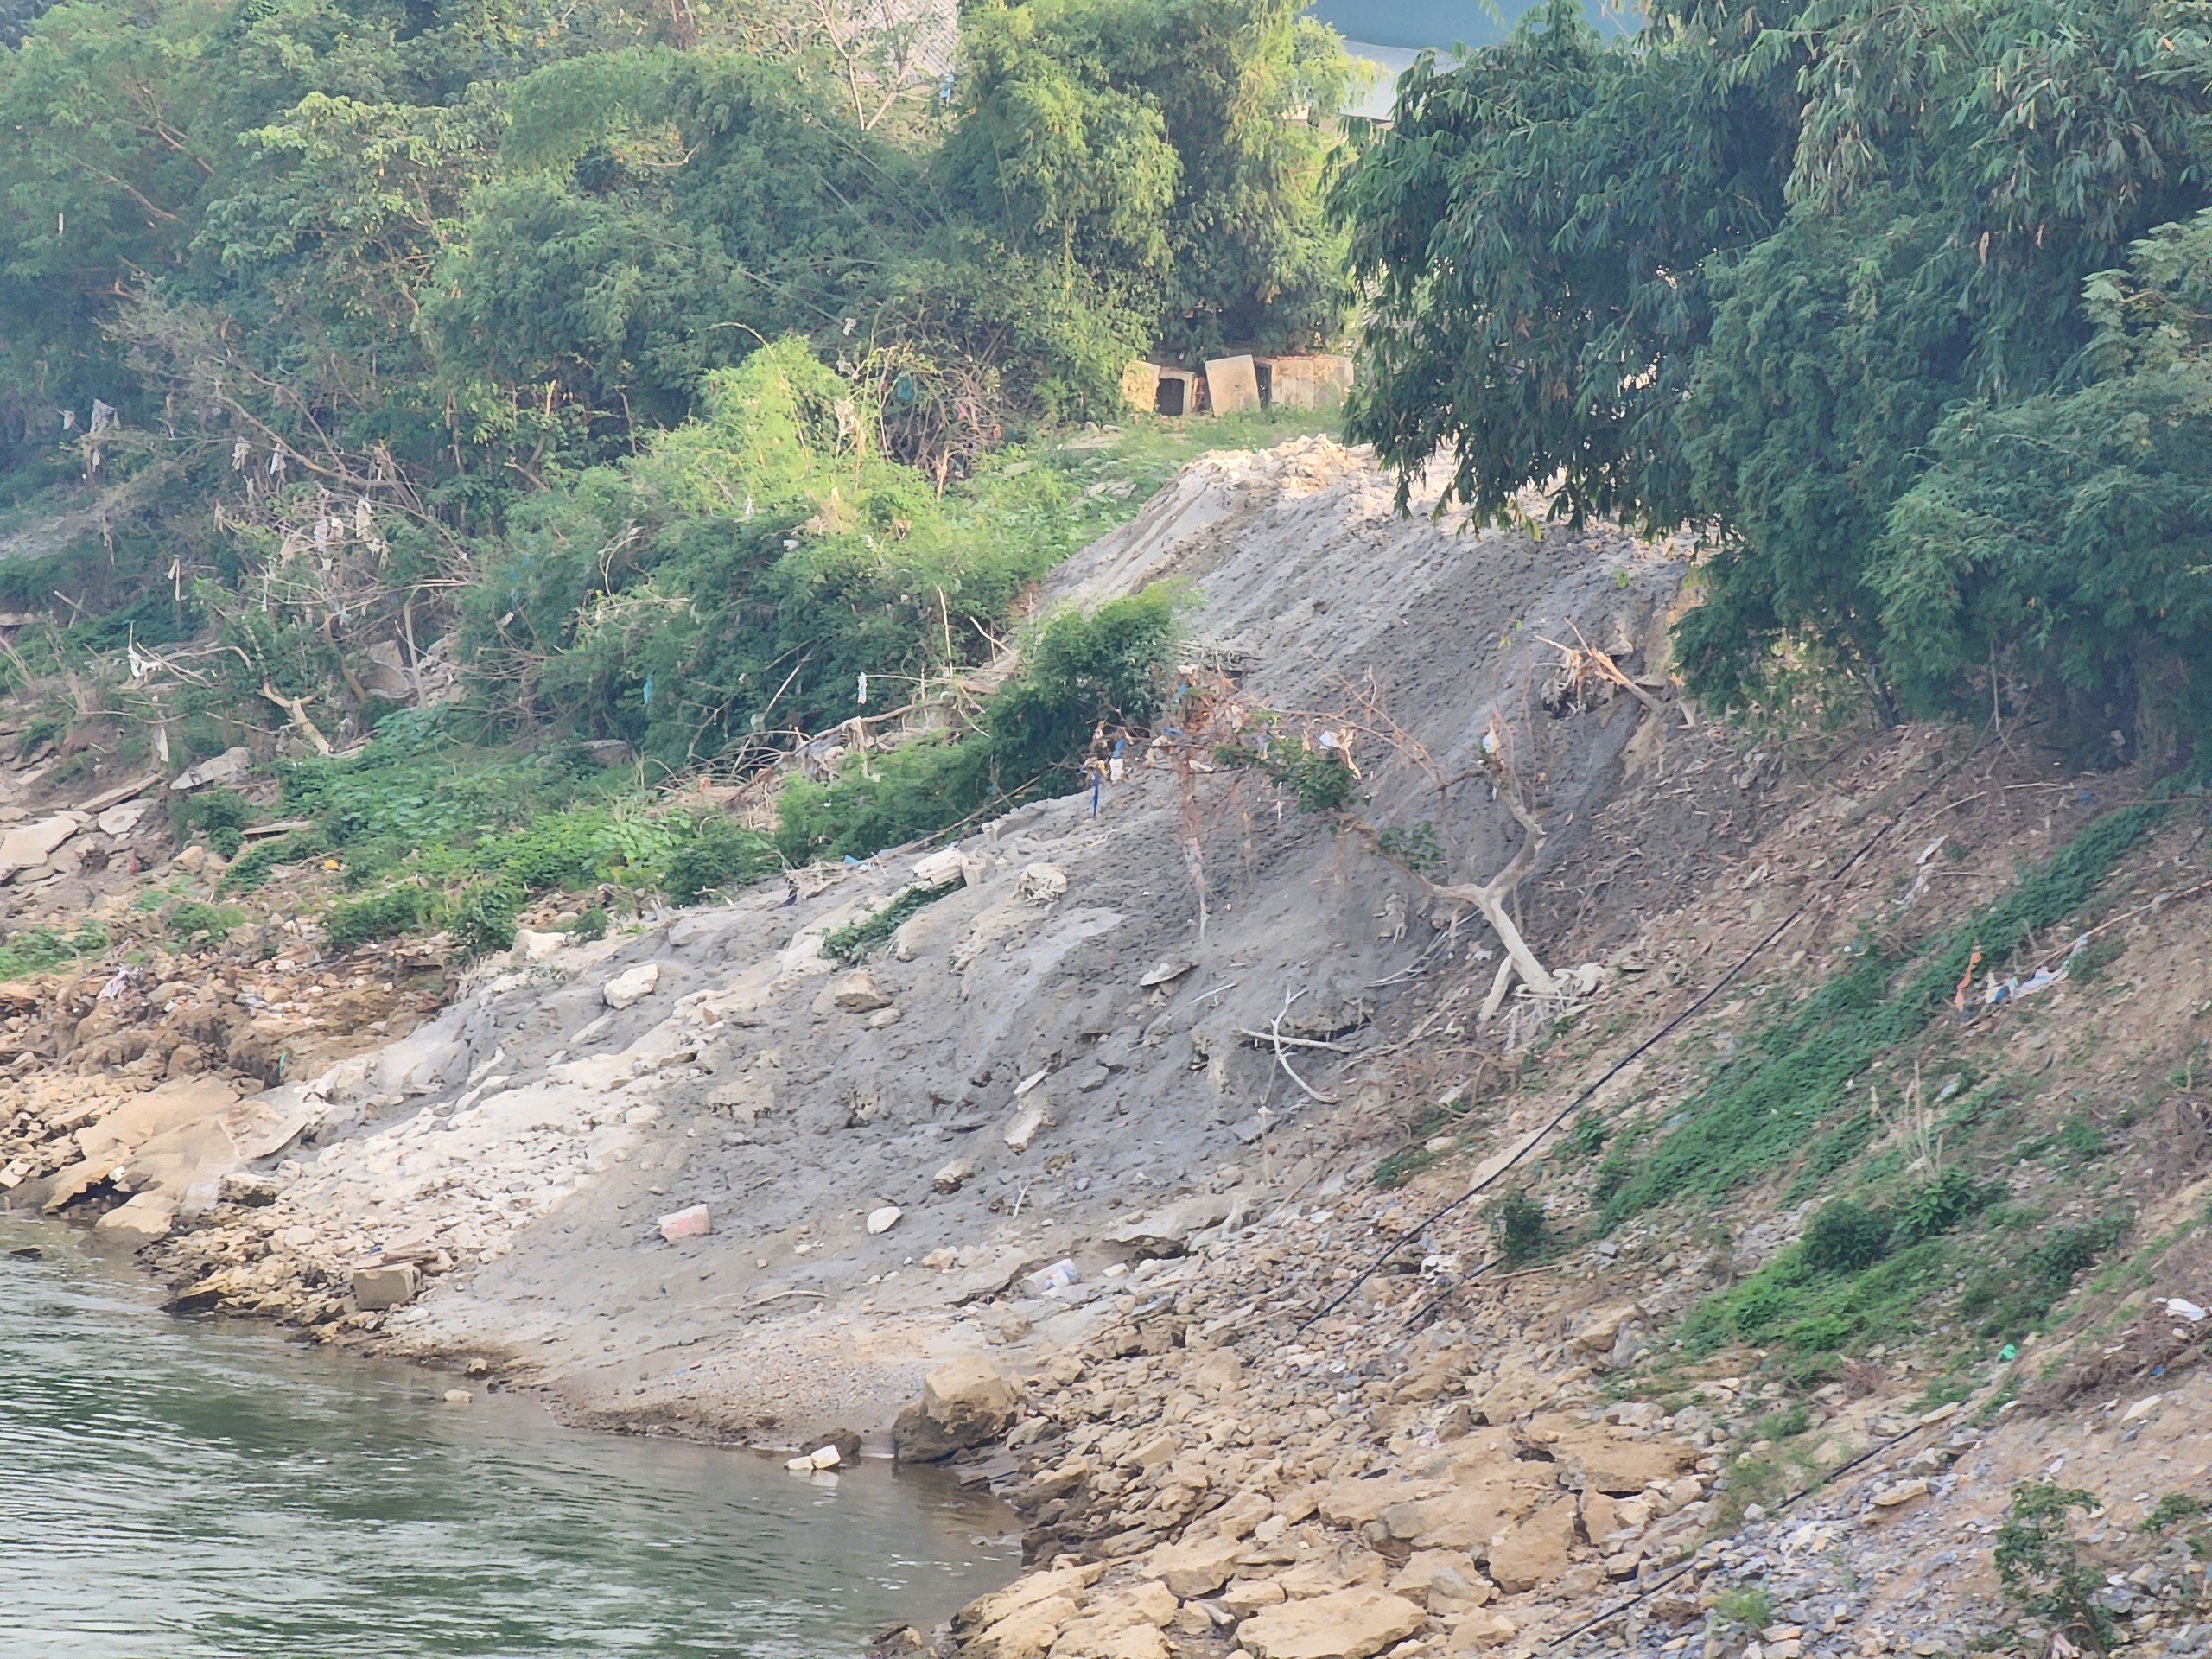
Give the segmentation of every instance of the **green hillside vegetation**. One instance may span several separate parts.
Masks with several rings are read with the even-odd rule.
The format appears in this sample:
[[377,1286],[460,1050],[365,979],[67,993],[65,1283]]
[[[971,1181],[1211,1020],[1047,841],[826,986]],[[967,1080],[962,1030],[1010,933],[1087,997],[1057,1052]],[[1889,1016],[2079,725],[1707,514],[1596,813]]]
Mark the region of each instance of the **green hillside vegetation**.
[[[659,850],[568,825],[580,852],[557,872],[517,874],[493,849],[549,813],[589,815],[678,776],[740,778],[807,736],[923,698],[1007,642],[1023,591],[1205,444],[1276,442],[1313,417],[1244,416],[1177,431],[1127,413],[1122,371],[1147,351],[1319,347],[1343,327],[1351,289],[1321,188],[1351,60],[1287,0],[1047,0],[971,8],[953,67],[931,57],[927,22],[862,29],[858,14],[768,1],[723,15],[604,1],[549,12],[507,0],[73,0],[10,12],[1,61],[0,362],[0,607],[53,615],[18,635],[0,679],[51,690],[53,738],[93,721],[126,758],[151,754],[158,729],[172,770],[234,743],[344,749],[380,732],[365,757],[295,765],[287,798],[333,813],[313,843],[348,871],[429,884],[418,922],[483,880],[523,893],[607,877],[690,896],[709,889]],[[1018,677],[991,713],[972,707],[897,770],[914,798],[890,803],[874,767],[802,788],[786,849],[868,853],[1072,779],[1067,765],[1096,718],[1136,709],[1174,607],[1164,596],[1103,620],[1048,620],[1046,657],[1128,658],[1111,687],[1064,664]],[[370,651],[457,664],[466,695],[426,720],[370,667]],[[639,763],[611,779],[556,759],[572,740],[626,741]],[[435,824],[361,827],[428,790]],[[265,849],[232,885],[245,891],[277,858]]]
[[1399,92],[1395,122],[1337,186],[1357,274],[1375,300],[1351,426],[1408,475],[1443,444],[1456,455],[1454,495],[1488,516],[1509,516],[1517,490],[1557,482],[1556,512],[1702,528],[1704,602],[1682,620],[1677,641],[1696,690],[1719,702],[1775,696],[1814,677],[1848,677],[1881,711],[2059,716],[2081,762],[2188,760],[2209,705],[2212,500],[2200,457],[2212,447],[2206,376],[2212,40],[2195,0],[1948,0],[1903,9],[1856,0],[1810,7],[1662,0],[1636,41],[1602,40],[1569,0],[1532,12],[1510,41],[1459,67],[1421,66]]

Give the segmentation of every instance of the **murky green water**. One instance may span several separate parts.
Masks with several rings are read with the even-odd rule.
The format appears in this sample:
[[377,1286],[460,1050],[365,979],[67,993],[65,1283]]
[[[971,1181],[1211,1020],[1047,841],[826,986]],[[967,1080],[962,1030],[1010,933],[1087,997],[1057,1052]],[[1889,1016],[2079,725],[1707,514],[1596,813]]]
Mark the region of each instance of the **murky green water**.
[[[0,1656],[112,1656],[411,1659],[411,1656],[746,1656],[747,1659],[822,1659],[855,1652],[884,1622],[936,1618],[1014,1575],[1005,1512],[942,1483],[868,1465],[827,1485],[789,1474],[772,1460],[715,1448],[563,1430],[531,1401],[483,1394],[467,1408],[440,1402],[450,1378],[308,1352],[261,1331],[171,1319],[130,1269],[85,1259],[62,1228],[0,1220]],[[47,1252],[38,1262],[3,1254],[32,1243]]]

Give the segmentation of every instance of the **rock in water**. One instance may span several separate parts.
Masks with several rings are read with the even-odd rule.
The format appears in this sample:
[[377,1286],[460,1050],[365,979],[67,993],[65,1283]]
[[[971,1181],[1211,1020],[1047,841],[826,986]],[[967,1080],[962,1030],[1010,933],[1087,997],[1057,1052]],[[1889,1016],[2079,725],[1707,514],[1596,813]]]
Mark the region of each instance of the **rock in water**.
[[922,1399],[901,1411],[893,1426],[893,1439],[897,1457],[909,1462],[939,1461],[963,1449],[984,1443],[1005,1431],[1014,1422],[1020,1403],[1014,1388],[984,1357],[973,1355],[950,1361],[928,1374]]
[[134,1197],[118,1208],[101,1217],[93,1230],[96,1240],[103,1243],[120,1245],[135,1249],[168,1236],[173,1226],[175,1211],[170,1201],[153,1192],[143,1192]]

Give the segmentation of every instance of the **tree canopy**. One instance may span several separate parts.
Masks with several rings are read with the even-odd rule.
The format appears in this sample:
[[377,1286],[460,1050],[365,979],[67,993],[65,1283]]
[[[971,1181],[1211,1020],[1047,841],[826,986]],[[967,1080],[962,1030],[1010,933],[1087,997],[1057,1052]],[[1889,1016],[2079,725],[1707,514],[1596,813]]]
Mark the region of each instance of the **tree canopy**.
[[2094,726],[2132,731],[2139,692],[2170,698],[2212,677],[2212,655],[2176,655],[2202,625],[2200,505],[2174,471],[2177,454],[2208,451],[2192,339],[2212,139],[2212,47],[2197,0],[1838,0],[1738,6],[1667,0],[1635,40],[1601,40],[1571,0],[1552,0],[1503,43],[1449,67],[1424,60],[1402,83],[1394,121],[1335,187],[1357,275],[1373,307],[1351,426],[1408,477],[1443,446],[1454,458],[1450,499],[1497,518],[1529,486],[1549,492],[1554,513],[1705,528],[1704,601],[1679,627],[1679,650],[1700,690],[1723,700],[1761,694],[1805,651],[1842,666],[1891,707],[1993,706],[2046,690]]

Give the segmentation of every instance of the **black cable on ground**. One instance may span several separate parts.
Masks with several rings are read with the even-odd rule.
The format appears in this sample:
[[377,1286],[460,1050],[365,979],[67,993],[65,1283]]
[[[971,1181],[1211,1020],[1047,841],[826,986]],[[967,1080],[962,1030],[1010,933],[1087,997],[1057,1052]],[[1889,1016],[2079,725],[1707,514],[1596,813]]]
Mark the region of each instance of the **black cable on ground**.
[[[1890,1452],[1932,1425],[1921,1423],[1838,1465],[1808,1486],[1779,1502],[1767,1513],[1776,1516],[1828,1485],[1854,1468]],[[1617,1618],[1697,1568],[1694,1554],[1669,1573],[1641,1589],[1619,1605],[1551,1640],[1549,1646],[1557,1648]]]
[[[1521,1163],[1554,1132],[1618,1075],[1691,1019],[1738,977],[1745,969],[1815,906],[1809,898],[1743,954],[1720,979],[1580,1091],[1540,1130],[1527,1137],[1520,1149],[1497,1170],[1456,1198],[1430,1214],[1408,1232],[1419,1235],[1473,1200]],[[1888,822],[1869,836],[1848,859],[1822,879],[1821,887],[1833,887],[1861,861],[1878,842],[1904,822],[1948,773],[1936,777]],[[1395,1242],[1358,1274],[1342,1293],[1301,1321],[1292,1332],[1295,1337],[1344,1305],[1404,1245]]]

